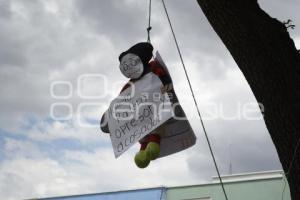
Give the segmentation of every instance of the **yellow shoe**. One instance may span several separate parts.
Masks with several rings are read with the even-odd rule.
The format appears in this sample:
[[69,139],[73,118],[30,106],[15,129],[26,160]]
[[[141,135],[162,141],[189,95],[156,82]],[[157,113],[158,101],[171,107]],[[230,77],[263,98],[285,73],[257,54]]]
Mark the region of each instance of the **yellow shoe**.
[[159,157],[160,153],[160,145],[158,143],[154,142],[149,142],[145,150],[150,160],[154,160]]
[[146,151],[144,150],[140,150],[135,156],[134,161],[135,159],[135,164],[140,168],[145,168],[149,165],[150,161],[150,159]]

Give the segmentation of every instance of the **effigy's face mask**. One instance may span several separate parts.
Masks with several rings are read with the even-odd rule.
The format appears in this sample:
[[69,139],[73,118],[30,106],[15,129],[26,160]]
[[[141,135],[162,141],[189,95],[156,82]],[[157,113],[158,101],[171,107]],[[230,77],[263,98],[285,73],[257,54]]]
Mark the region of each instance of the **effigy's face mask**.
[[120,62],[120,66],[119,67],[122,74],[128,78],[132,79],[136,79],[140,77],[143,74],[144,68],[143,64],[141,60],[137,55],[130,53],[129,53],[122,57],[122,58]]

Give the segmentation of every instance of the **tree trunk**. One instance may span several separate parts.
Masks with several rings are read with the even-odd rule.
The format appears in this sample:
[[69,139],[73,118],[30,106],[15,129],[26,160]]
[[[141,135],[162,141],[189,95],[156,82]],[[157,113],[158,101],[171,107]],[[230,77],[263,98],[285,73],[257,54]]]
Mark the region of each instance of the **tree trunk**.
[[[197,0],[201,8],[214,29],[230,52],[249,84],[258,102],[262,103],[264,107],[264,116],[265,122],[277,151],[280,160],[285,173],[288,172],[296,147],[300,134],[300,55],[284,24],[276,19],[272,18],[260,8],[256,0]],[[300,147],[299,147],[293,164],[287,176],[290,188],[291,196],[293,200],[300,199]]]

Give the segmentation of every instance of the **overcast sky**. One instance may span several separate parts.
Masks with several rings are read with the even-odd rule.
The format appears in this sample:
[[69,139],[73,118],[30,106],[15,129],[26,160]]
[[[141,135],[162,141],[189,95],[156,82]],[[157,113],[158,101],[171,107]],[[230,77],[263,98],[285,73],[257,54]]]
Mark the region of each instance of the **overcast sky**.
[[[101,132],[97,124],[102,113],[117,94],[126,80],[118,69],[118,55],[134,44],[146,40],[147,11],[148,1],[132,0],[32,0],[25,1],[10,0],[0,0],[0,110],[0,199],[19,199],[90,193],[148,187],[195,184],[209,182],[216,174],[191,96],[160,0],[153,0],[152,26],[151,37],[155,49],[159,51],[168,67],[174,82],[175,90],[197,136],[197,144],[190,149],[153,162],[148,168],[141,170],[134,165],[133,158],[139,147],[136,145],[119,158],[115,160],[109,137]],[[166,0],[167,6],[200,107],[205,119],[205,123],[222,175],[228,174],[231,161],[233,173],[242,173],[282,169],[260,113],[254,97],[245,79],[225,47],[210,26],[195,0]],[[261,5],[270,15],[282,21],[292,19],[296,25],[296,30],[290,30],[291,36],[300,48],[300,32],[297,24],[300,20],[299,8],[300,2],[295,0],[260,0]],[[67,120],[52,120],[50,109],[54,102],[62,106],[54,112],[55,116],[66,116],[70,104],[73,116]],[[96,78],[84,79],[86,74],[103,75],[107,78],[107,86]],[[251,113],[252,121],[244,115],[245,105],[251,105],[257,113]],[[101,99],[82,99],[78,94],[79,89],[85,95],[102,95]],[[51,94],[51,84],[56,95],[63,95],[67,98],[54,98]],[[211,115],[215,110],[220,114],[212,119]],[[87,124],[94,127],[82,127]]]

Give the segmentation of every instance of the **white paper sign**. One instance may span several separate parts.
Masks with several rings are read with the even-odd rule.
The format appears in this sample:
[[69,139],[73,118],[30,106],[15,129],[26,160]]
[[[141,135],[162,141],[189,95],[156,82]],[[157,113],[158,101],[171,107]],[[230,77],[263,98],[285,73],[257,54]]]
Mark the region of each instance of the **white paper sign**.
[[109,130],[115,156],[118,157],[145,136],[172,117],[172,106],[169,98],[167,94],[162,94],[160,89],[162,85],[162,83],[158,77],[151,72],[150,72],[126,89],[115,99],[112,102],[107,113]]

